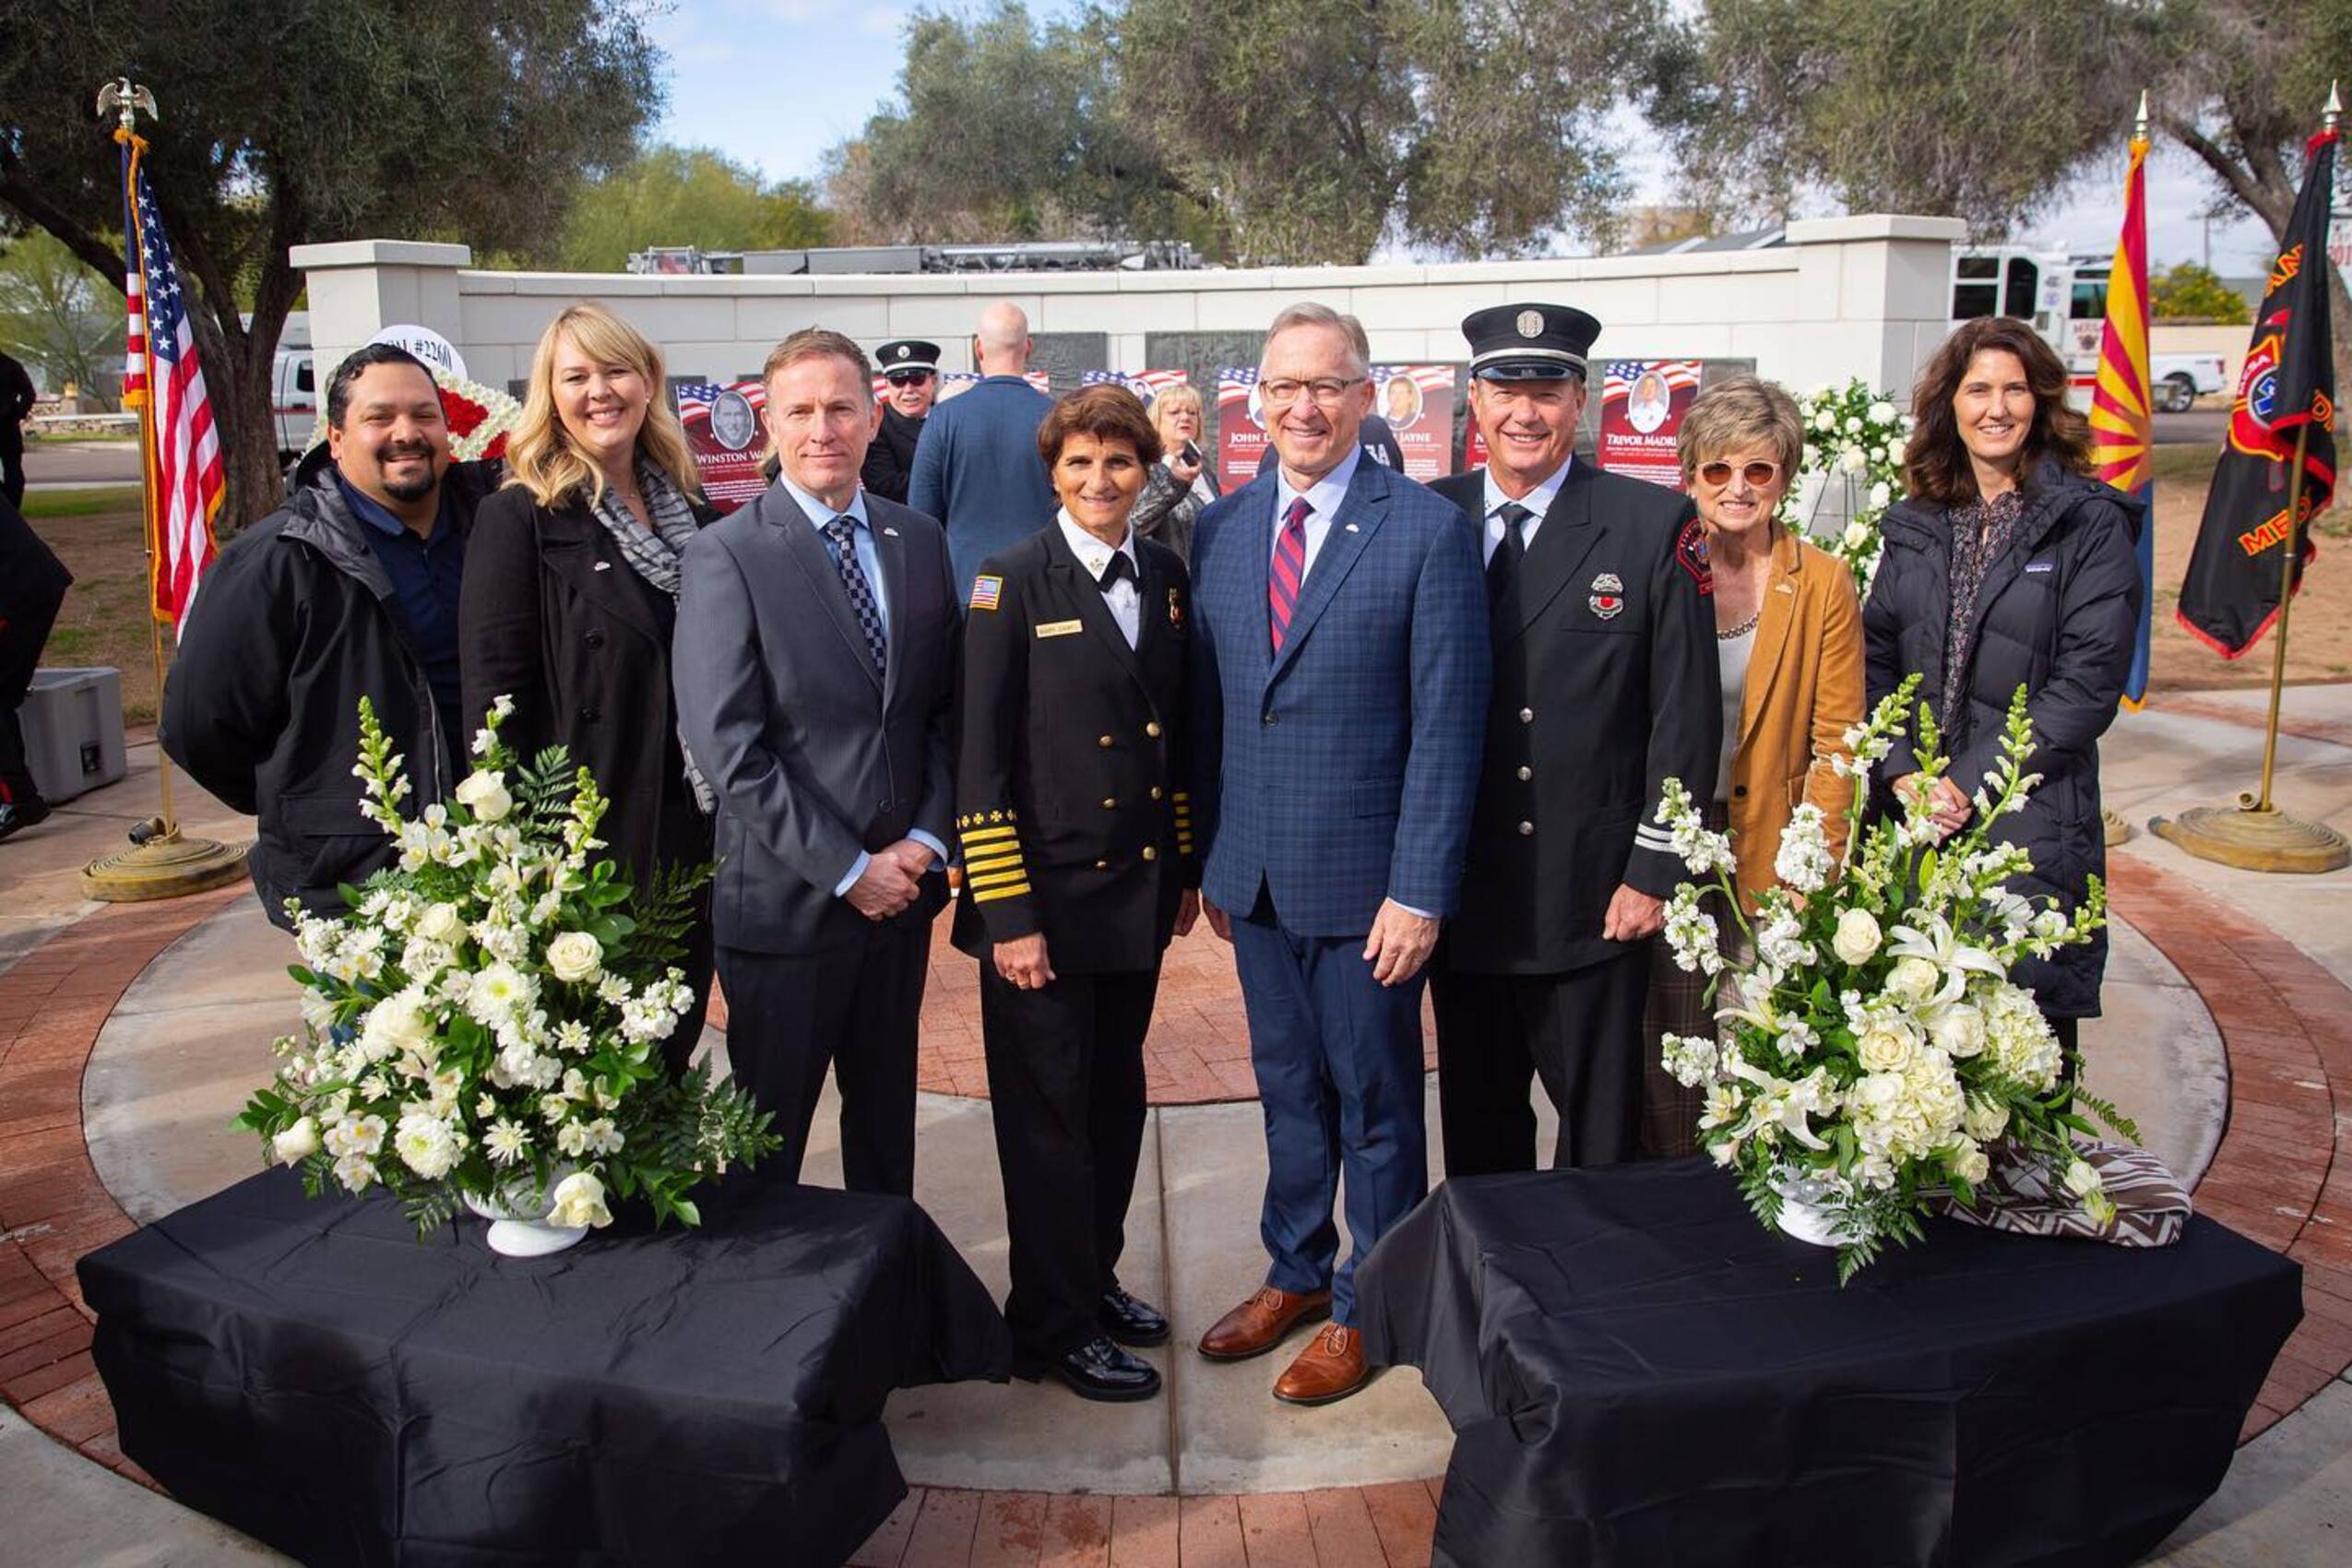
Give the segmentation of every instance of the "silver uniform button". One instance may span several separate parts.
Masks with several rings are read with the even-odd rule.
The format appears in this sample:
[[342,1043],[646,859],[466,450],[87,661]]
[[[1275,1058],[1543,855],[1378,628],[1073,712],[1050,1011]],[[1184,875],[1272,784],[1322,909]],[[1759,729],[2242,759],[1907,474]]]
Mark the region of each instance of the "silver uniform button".
[[1532,768],[1526,766],[1522,766],[1516,769],[1516,778],[1522,781],[1531,780],[1532,776]]
[[1532,709],[1524,707],[1518,712],[1518,719],[1523,724],[1531,723],[1534,717]]
[[1518,831],[1521,836],[1531,836],[1535,830],[1533,823],[1522,820],[1518,825]]

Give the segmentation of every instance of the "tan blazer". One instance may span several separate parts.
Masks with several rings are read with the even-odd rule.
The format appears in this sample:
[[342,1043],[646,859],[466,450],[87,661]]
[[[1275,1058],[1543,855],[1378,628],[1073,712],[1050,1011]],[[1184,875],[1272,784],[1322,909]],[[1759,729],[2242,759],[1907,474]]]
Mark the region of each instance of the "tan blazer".
[[1850,754],[1844,733],[1861,719],[1864,703],[1864,648],[1858,595],[1850,572],[1840,559],[1785,531],[1776,542],[1755,641],[1744,685],[1737,736],[1725,736],[1733,752],[1728,816],[1737,860],[1736,882],[1748,902],[1776,883],[1774,867],[1781,835],[1798,804],[1810,800],[1827,816],[1833,851],[1842,849],[1854,782],[1834,773],[1833,759]]

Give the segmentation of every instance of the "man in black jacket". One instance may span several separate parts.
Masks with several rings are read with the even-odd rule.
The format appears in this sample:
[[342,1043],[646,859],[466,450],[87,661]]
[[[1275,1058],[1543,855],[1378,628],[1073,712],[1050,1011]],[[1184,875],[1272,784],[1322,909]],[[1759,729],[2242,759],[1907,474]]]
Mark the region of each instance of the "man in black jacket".
[[1560,1116],[1554,1167],[1611,1164],[1634,1155],[1644,1082],[1642,1022],[1654,939],[1668,894],[1688,874],[1652,817],[1664,778],[1712,781],[1722,724],[1710,581],[1693,504],[1680,493],[1603,472],[1571,455],[1586,398],[1586,355],[1601,324],[1571,307],[1525,303],[1476,312],[1462,324],[1471,347],[1472,408],[1489,438],[1490,466],[1432,485],[1477,522],[1488,565],[1493,676],[1482,766],[1459,906],[1431,968],[1444,1155],[1448,1176],[1534,1169],[1536,1151],[1529,1072],[1539,1076]]
[[21,505],[26,488],[22,423],[30,416],[37,393],[23,364],[4,352],[0,352],[0,492],[13,507]]
[[861,482],[865,492],[902,504],[907,503],[915,450],[936,398],[939,346],[932,342],[910,339],[888,342],[876,350],[876,369],[889,386],[882,408],[882,419],[862,465]]
[[452,464],[446,423],[431,372],[403,350],[373,344],[346,358],[327,385],[327,445],[302,460],[288,502],[224,549],[191,609],[163,697],[160,743],[193,778],[228,805],[260,818],[248,869],[271,920],[288,925],[287,897],[315,913],[339,912],[339,884],[357,884],[395,859],[394,843],[360,814],[358,701],[368,696],[414,788],[403,809],[412,813],[447,797],[462,774],[470,721],[457,711],[457,612],[464,543],[476,504],[496,485],[496,464]]
[[45,819],[51,813],[29,770],[18,713],[29,689],[42,647],[73,577],[27,523],[11,500],[0,499],[0,840]]

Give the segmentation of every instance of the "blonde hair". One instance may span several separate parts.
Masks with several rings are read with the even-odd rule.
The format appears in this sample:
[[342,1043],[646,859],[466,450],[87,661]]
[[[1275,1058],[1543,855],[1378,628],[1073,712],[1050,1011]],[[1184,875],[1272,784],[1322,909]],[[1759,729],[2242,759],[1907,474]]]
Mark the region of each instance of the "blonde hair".
[[535,350],[523,410],[507,445],[505,485],[524,487],[540,505],[552,507],[576,497],[600,504],[607,485],[602,471],[578,451],[563,424],[555,405],[553,381],[558,345],[567,339],[585,356],[600,364],[625,365],[646,381],[649,398],[636,444],[637,455],[663,472],[683,495],[699,499],[702,488],[680,422],[669,401],[662,357],[657,346],[604,305],[582,301],[565,308],[546,328]]
[[1701,464],[1749,445],[1769,445],[1776,454],[1783,481],[1792,485],[1803,456],[1803,422],[1794,399],[1779,385],[1750,375],[1737,375],[1710,386],[1694,399],[1686,413],[1678,435],[1678,455],[1685,481],[1693,477]]
[[1163,446],[1172,449],[1174,444],[1170,439],[1167,426],[1168,418],[1180,409],[1188,408],[1206,420],[1206,411],[1204,400],[1199,391],[1188,384],[1179,384],[1163,389],[1153,400],[1150,410],[1152,422],[1161,439]]

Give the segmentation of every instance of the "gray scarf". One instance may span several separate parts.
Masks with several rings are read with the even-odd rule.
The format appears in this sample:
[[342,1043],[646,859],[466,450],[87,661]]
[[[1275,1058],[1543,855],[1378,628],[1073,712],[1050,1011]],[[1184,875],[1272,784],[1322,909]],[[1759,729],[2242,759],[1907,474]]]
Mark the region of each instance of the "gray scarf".
[[[591,509],[631,566],[644,580],[676,601],[680,591],[680,553],[700,527],[687,499],[658,467],[640,461],[636,466],[636,480],[653,528],[644,527],[610,485]],[[684,774],[699,809],[706,816],[715,813],[716,796],[687,749],[683,729],[678,736]]]

